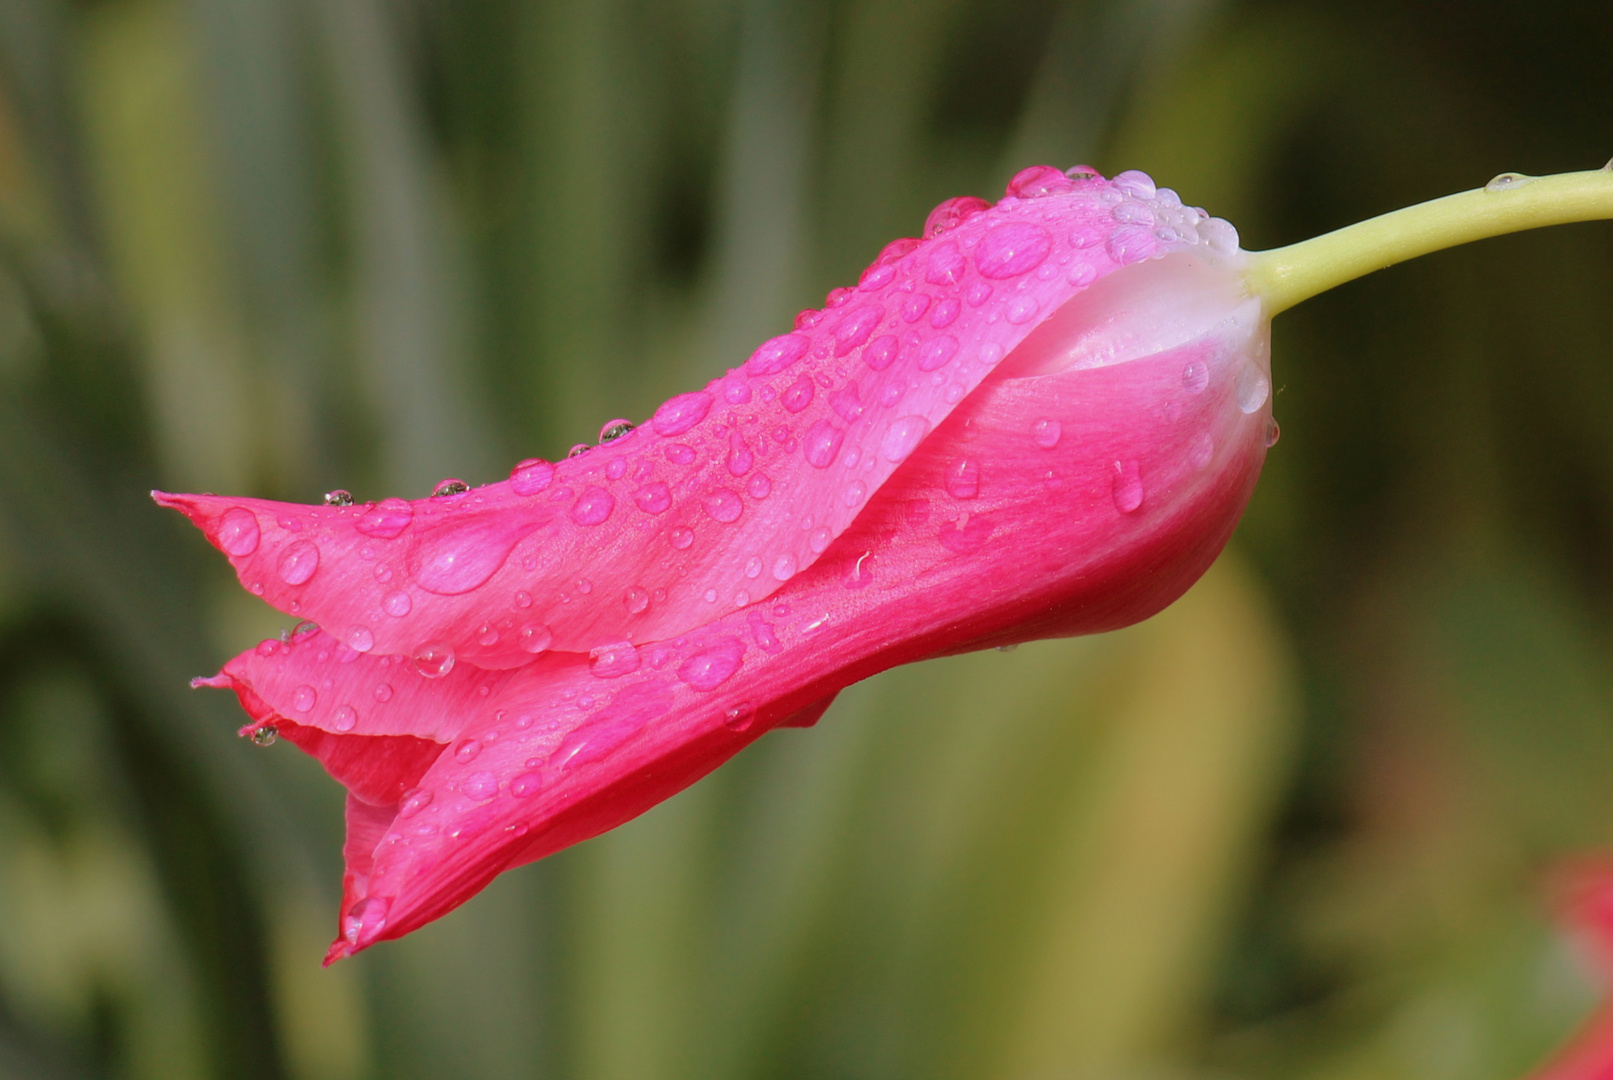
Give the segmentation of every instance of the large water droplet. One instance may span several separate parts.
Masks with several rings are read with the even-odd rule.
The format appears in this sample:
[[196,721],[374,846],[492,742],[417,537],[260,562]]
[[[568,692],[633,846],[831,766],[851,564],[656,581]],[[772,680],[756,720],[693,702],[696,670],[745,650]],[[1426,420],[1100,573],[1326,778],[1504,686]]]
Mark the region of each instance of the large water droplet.
[[927,435],[930,429],[929,421],[924,416],[910,415],[895,420],[887,429],[881,441],[881,453],[888,462],[898,463],[906,459]]
[[1052,249],[1052,237],[1045,229],[1033,223],[1020,221],[995,226],[982,237],[974,253],[976,265],[981,275],[989,279],[998,280],[1014,277],[1034,269],[1044,261]]
[[713,404],[713,397],[709,392],[702,390],[679,395],[663,403],[656,411],[650,423],[657,434],[670,437],[684,433],[704,419]]
[[480,771],[470,775],[460,785],[460,793],[472,801],[481,802],[494,798],[498,793],[499,783],[495,774],[487,771]]
[[1246,414],[1253,413],[1262,407],[1269,396],[1270,386],[1268,378],[1257,366],[1251,363],[1244,366],[1239,373],[1236,390],[1237,401],[1240,409]]
[[970,217],[990,208],[990,203],[977,197],[969,196],[960,196],[945,200],[934,208],[927,217],[923,232],[924,237],[935,237],[955,228]]
[[811,466],[822,469],[832,464],[838,455],[844,438],[844,432],[826,420],[818,420],[807,431],[803,441],[803,455]]
[[776,560],[772,569],[772,574],[775,579],[781,581],[788,581],[796,572],[797,565],[795,557],[791,554],[786,554],[781,556]]
[[640,586],[633,586],[625,591],[623,598],[624,607],[631,614],[639,614],[646,610],[650,602],[650,594]]
[[670,489],[666,483],[657,481],[645,485],[634,492],[633,499],[636,506],[647,513],[660,514],[670,507],[672,500]]
[[459,743],[454,752],[454,759],[461,764],[468,764],[478,756],[483,746],[477,739],[466,739]]
[[754,705],[748,702],[743,702],[727,709],[724,715],[724,725],[731,730],[738,732],[746,731],[755,720],[757,711]]
[[278,728],[271,724],[265,724],[254,728],[250,731],[248,736],[255,745],[265,747],[272,745],[278,740]]
[[678,527],[673,529],[669,535],[669,543],[676,549],[683,550],[687,549],[693,544],[694,534],[692,530],[686,527]]
[[354,498],[350,491],[343,489],[335,489],[324,494],[323,499],[324,504],[328,506],[345,507],[354,505]]
[[743,503],[739,495],[730,489],[720,488],[707,494],[702,501],[706,512],[712,519],[721,523],[731,523],[738,520],[743,511]]
[[221,517],[217,535],[219,547],[229,556],[244,557],[252,554],[258,548],[261,534],[257,516],[251,511],[237,506],[225,512]]
[[1146,200],[1153,199],[1157,192],[1157,187],[1149,174],[1136,170],[1127,170],[1116,175],[1112,180],[1114,186],[1137,198]]
[[636,429],[636,425],[628,420],[618,418],[609,422],[602,426],[599,436],[599,442],[603,444],[615,441],[629,434]]
[[725,462],[728,473],[736,477],[744,476],[754,466],[754,456],[738,431],[733,431],[729,437],[729,447]]
[[1039,303],[1035,298],[1026,296],[1015,299],[1009,306],[1006,317],[1010,324],[1021,325],[1034,319],[1039,312]]
[[1138,463],[1134,461],[1116,461],[1113,465],[1112,496],[1115,507],[1123,513],[1132,513],[1140,507],[1144,498],[1144,489],[1140,476]]
[[555,474],[554,466],[547,461],[539,458],[530,458],[519,462],[512,470],[510,476],[511,490],[518,495],[530,495],[538,493],[549,487]]
[[815,393],[815,384],[809,376],[802,375],[786,388],[779,398],[780,404],[790,413],[798,413],[810,405]]
[[374,637],[372,631],[367,626],[357,626],[350,631],[347,637],[347,645],[357,653],[366,653],[372,650],[374,646]]
[[447,675],[455,665],[456,657],[453,649],[448,644],[435,643],[425,645],[418,649],[413,656],[414,667],[421,675],[429,679],[440,678]]
[[945,479],[945,485],[949,494],[958,499],[972,499],[978,496],[980,480],[980,465],[971,459],[959,459],[947,468]]
[[400,590],[391,593],[383,598],[382,605],[384,612],[391,616],[401,618],[408,615],[412,609],[412,601],[409,594]]
[[378,503],[355,522],[355,528],[362,533],[380,539],[396,538],[411,523],[414,512],[411,504],[402,498],[386,498]]
[[859,278],[859,290],[866,292],[876,291],[888,284],[894,277],[896,273],[895,265],[888,263],[883,264],[877,263],[867,268]]
[[378,683],[374,689],[373,695],[378,702],[384,703],[390,700],[394,692],[392,687],[386,683]]
[[430,805],[433,800],[433,793],[428,790],[415,789],[406,793],[399,808],[399,817],[406,819],[414,816]]
[[866,305],[855,310],[848,314],[835,330],[835,356],[842,356],[864,343],[883,317],[883,309],[877,305]]
[[311,540],[301,540],[288,547],[279,560],[277,571],[278,575],[286,584],[294,586],[302,585],[313,577],[318,568],[320,557],[319,549]]
[[582,526],[597,526],[609,518],[614,508],[615,500],[611,493],[602,487],[590,486],[581,495],[571,509],[570,516],[575,523]]
[[1005,191],[1008,196],[1024,199],[1035,199],[1072,190],[1075,185],[1063,172],[1052,166],[1038,165],[1021,170],[1009,182]]
[[590,673],[596,677],[606,679],[618,678],[639,669],[640,657],[637,649],[632,643],[624,641],[593,648],[590,652]]
[[1039,418],[1032,424],[1032,433],[1033,439],[1037,445],[1045,449],[1051,449],[1057,446],[1062,436],[1062,425],[1058,420],[1049,418]]
[[747,482],[747,490],[752,497],[758,499],[765,499],[771,493],[771,479],[764,473],[758,473]]
[[701,691],[715,690],[738,671],[742,663],[745,647],[738,638],[724,637],[706,644],[688,657],[679,667],[677,673],[679,680],[694,689]]
[[541,773],[535,770],[522,773],[513,779],[510,786],[511,795],[516,798],[528,798],[538,793],[542,785]]
[[445,498],[463,494],[470,490],[470,485],[461,479],[449,478],[438,483],[434,488],[431,494],[433,498]]
[[937,304],[931,313],[929,321],[932,328],[939,329],[945,328],[955,321],[961,310],[961,305],[955,297],[950,297]]
[[944,366],[956,355],[959,345],[957,339],[949,335],[942,335],[925,343],[920,352],[918,366],[921,371],[934,371]]
[[333,715],[333,726],[337,732],[350,732],[356,725],[358,719],[356,710],[351,705],[342,705],[336,709]]
[[524,624],[519,632],[518,639],[521,649],[530,654],[538,654],[547,650],[552,643],[553,636],[549,627],[543,624],[529,624]]
[[760,377],[770,376],[786,369],[805,355],[811,344],[811,339],[799,333],[792,333],[773,338],[759,346],[745,364],[745,371],[750,375]]
[[415,545],[409,553],[409,570],[415,582],[426,591],[440,595],[461,595],[481,586],[503,567],[517,543],[537,526],[536,519],[483,512],[467,518],[453,520],[417,533]]

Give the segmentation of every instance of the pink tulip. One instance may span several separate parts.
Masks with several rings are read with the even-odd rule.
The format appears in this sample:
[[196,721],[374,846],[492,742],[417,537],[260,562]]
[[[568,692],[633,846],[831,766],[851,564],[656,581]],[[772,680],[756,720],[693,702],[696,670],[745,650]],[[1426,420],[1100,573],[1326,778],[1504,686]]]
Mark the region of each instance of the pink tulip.
[[954,198],[932,212],[923,238],[893,241],[861,276],[705,388],[667,400],[644,426],[610,422],[597,447],[558,463],[522,461],[505,481],[474,489],[452,480],[427,500],[304,506],[241,498],[157,494],[201,527],[254,595],[322,627],[245,651],[205,684],[234,688],[253,721],[243,733],[288,736],[348,788],[346,874],[340,933],[326,961],[405,933],[456,907],[500,873],[612,828],[690,784],[773,727],[812,725],[842,687],[899,663],[1032,639],[1107,631],[1149,617],[1182,593],[1210,564],[1235,528],[1274,436],[1267,346],[1270,315],[1309,295],[1407,256],[1515,228],[1613,214],[1613,174],[1570,174],[1457,195],[1270,253],[1243,254],[1231,225],[1188,207],[1143,174],[1037,167],[1018,173],[1000,203]]

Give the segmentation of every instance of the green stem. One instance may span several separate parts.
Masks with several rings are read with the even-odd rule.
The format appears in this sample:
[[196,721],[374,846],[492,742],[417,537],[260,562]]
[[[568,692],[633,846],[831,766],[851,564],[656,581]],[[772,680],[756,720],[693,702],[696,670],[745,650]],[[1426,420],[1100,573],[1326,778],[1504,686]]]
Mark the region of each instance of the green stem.
[[1246,276],[1251,291],[1265,299],[1269,317],[1328,289],[1404,260],[1479,239],[1555,224],[1613,218],[1613,164],[1602,169],[1532,178],[1504,173],[1486,186],[1398,210],[1286,247],[1249,254]]

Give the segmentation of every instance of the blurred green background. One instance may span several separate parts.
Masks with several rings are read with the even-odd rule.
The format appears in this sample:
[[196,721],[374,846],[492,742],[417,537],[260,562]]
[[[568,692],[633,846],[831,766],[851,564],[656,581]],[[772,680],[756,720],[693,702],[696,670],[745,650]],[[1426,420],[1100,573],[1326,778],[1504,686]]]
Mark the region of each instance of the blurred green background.
[[1282,438],[1231,551],[1177,607],[1131,631],[901,669],[850,690],[816,729],[772,734],[712,778],[609,836],[510,874],[442,922],[322,972],[340,885],[340,792],[294,748],[241,742],[233,699],[185,685],[285,621],[246,596],[200,538],[145,499],[152,486],[316,501],[327,488],[419,497],[446,475],[487,482],[528,454],[551,456],[735,363],[951,194],[994,195],[1028,163],[1144,169],[1240,228],[1247,248],[1270,247],[1513,170],[1594,168],[1613,153],[1613,21],[1605,2],[1391,0],[1345,5],[1269,0],[0,0],[0,966],[0,1078],[554,1080],[1500,1078],[1519,1076],[1571,1030],[1599,993],[1592,974],[1549,923],[1544,882],[1557,860],[1613,838],[1613,223],[1500,239],[1379,274],[1281,317],[1274,348]]

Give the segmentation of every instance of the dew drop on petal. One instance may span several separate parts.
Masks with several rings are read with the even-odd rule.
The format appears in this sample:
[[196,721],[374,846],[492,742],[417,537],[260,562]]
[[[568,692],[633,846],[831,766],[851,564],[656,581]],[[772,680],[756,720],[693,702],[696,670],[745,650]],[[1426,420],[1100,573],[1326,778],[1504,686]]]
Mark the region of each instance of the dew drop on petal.
[[217,541],[220,548],[229,556],[242,557],[250,555],[258,548],[260,540],[260,527],[256,515],[248,509],[236,507],[227,511],[221,517],[217,533]]
[[474,801],[481,802],[495,797],[498,792],[498,779],[494,773],[486,771],[480,771],[470,775],[461,784],[459,789],[461,794]]
[[1196,360],[1186,365],[1183,371],[1182,381],[1185,388],[1190,393],[1194,395],[1202,393],[1208,385],[1209,379],[1209,366],[1207,362],[1202,360]]
[[946,365],[957,353],[959,346],[958,340],[950,335],[942,335],[927,342],[921,349],[918,364],[919,370],[927,372],[936,370]]
[[670,489],[666,483],[657,481],[645,485],[634,491],[633,500],[637,507],[647,513],[660,514],[670,507],[672,500]]
[[930,429],[929,421],[925,417],[917,415],[909,415],[896,420],[887,429],[881,441],[881,454],[889,462],[898,463],[906,459],[928,434]]
[[713,520],[725,524],[737,521],[743,512],[743,502],[739,495],[730,489],[720,488],[707,494],[702,501],[706,512]]
[[1115,461],[1113,465],[1112,496],[1116,508],[1123,513],[1132,513],[1141,506],[1144,498],[1144,488],[1140,477],[1138,463],[1134,461]]
[[1263,372],[1253,364],[1247,364],[1240,371],[1237,382],[1236,395],[1240,410],[1246,414],[1254,413],[1264,405],[1269,395],[1270,387],[1269,381]]
[[255,745],[265,747],[272,745],[278,740],[278,729],[275,725],[267,724],[254,728],[248,736]]
[[455,665],[456,659],[453,649],[446,644],[435,643],[422,646],[414,653],[413,662],[415,669],[423,676],[429,679],[440,678],[447,675]]
[[789,553],[781,556],[776,560],[772,569],[772,574],[775,579],[781,581],[786,581],[795,575],[797,565],[795,557]]
[[694,534],[691,529],[684,527],[679,527],[672,530],[669,536],[669,541],[672,547],[681,550],[687,549],[693,544]]
[[929,321],[932,328],[939,329],[945,328],[955,321],[961,310],[960,302],[955,298],[947,298],[937,305],[931,313]]
[[989,279],[998,280],[1014,277],[1034,269],[1044,261],[1052,249],[1052,237],[1044,228],[1033,223],[1020,221],[995,226],[982,237],[975,251],[975,261],[981,275]]
[[861,480],[854,481],[845,488],[843,494],[844,505],[849,508],[854,508],[862,503],[867,495],[867,487]]
[[1010,323],[1018,325],[1026,323],[1035,318],[1039,311],[1039,304],[1035,298],[1026,296],[1015,299],[1009,306],[1006,317]]
[[389,594],[382,600],[382,606],[385,613],[391,616],[400,618],[408,615],[412,609],[412,601],[408,593],[400,590]]
[[723,721],[725,726],[731,730],[738,732],[746,731],[756,719],[756,707],[748,702],[743,702],[726,710]]
[[649,593],[641,587],[633,586],[626,590],[623,597],[623,605],[630,614],[639,614],[646,610],[650,602]]
[[466,739],[458,744],[454,751],[454,759],[461,764],[468,764],[478,756],[482,748],[481,743],[475,739]]
[[393,497],[385,499],[375,505],[353,524],[360,533],[379,539],[392,539],[402,533],[412,521],[414,510],[412,504],[405,500]]
[[803,442],[803,454],[809,464],[816,468],[823,469],[831,465],[838,455],[843,441],[844,432],[826,420],[818,420],[806,432]]
[[435,486],[431,494],[433,498],[446,498],[464,494],[470,490],[470,486],[466,481],[456,478],[449,478],[441,481]]
[[744,644],[736,638],[726,637],[708,643],[690,655],[678,668],[677,675],[680,681],[698,691],[713,691],[734,675],[741,666],[745,649]]
[[521,628],[518,635],[519,644],[522,650],[530,654],[537,654],[545,652],[552,645],[553,636],[549,627],[543,624],[529,623]]
[[512,780],[510,787],[511,795],[516,798],[528,798],[538,793],[542,786],[541,775],[538,771],[528,771],[519,775]]
[[1276,445],[1280,438],[1281,431],[1278,422],[1274,417],[1270,417],[1267,421],[1264,439],[1265,445],[1268,449]]
[[[915,293],[904,302],[901,309],[901,316],[904,322],[911,324],[919,320],[924,314],[932,302],[932,297],[924,293]],[[875,366],[870,362],[871,367]]]
[[301,540],[289,546],[280,558],[277,568],[278,575],[286,584],[295,586],[304,584],[313,577],[318,568],[320,559],[319,549],[311,540]]
[[945,475],[945,485],[949,494],[958,499],[973,499],[979,495],[980,467],[978,463],[969,459],[960,459],[949,466]]
[[333,717],[333,726],[337,732],[347,732],[353,730],[357,722],[357,712],[351,705],[342,705],[335,710]]
[[312,709],[317,702],[317,693],[314,687],[307,685],[300,685],[293,691],[292,700],[292,706],[295,711],[306,713]]
[[640,665],[640,656],[636,648],[632,643],[623,641],[594,648],[590,652],[589,670],[594,677],[605,679],[618,678],[637,670]]
[[378,702],[384,703],[390,700],[393,695],[393,689],[388,683],[378,683],[373,691],[373,695]]
[[431,804],[434,794],[428,790],[415,789],[405,794],[399,809],[398,816],[406,819],[414,816]]
[[359,626],[352,629],[347,636],[347,645],[357,653],[366,653],[372,650],[374,646],[374,637],[372,632],[368,627]]
[[[874,339],[862,353],[862,359],[869,368],[875,371],[882,371],[889,367],[896,357],[899,350],[898,339],[892,335],[883,335]],[[929,297],[919,294],[927,303]]]
[[765,473],[758,473],[751,478],[747,484],[747,490],[754,499],[765,499],[771,493],[771,481]]
[[576,524],[584,526],[596,526],[607,520],[614,509],[615,499],[605,488],[590,485],[581,495],[571,509],[570,517]]
[[520,461],[513,469],[509,477],[512,491],[518,495],[531,495],[545,490],[551,483],[555,474],[554,465],[538,457]]
[[1035,421],[1032,426],[1032,433],[1033,439],[1037,445],[1045,449],[1051,449],[1057,446],[1062,436],[1062,425],[1058,420],[1047,418],[1042,418]]

